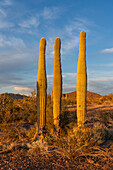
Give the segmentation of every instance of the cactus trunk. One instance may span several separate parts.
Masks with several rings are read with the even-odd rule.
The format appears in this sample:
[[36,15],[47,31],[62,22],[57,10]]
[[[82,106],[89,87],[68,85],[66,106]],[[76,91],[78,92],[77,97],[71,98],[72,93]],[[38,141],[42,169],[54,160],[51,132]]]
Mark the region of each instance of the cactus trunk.
[[59,118],[61,111],[61,105],[62,89],[62,81],[61,66],[60,52],[60,48],[61,44],[60,38],[56,38],[54,48],[54,68],[53,83],[53,111],[54,125],[55,129],[58,135],[59,129]]
[[46,40],[43,38],[41,38],[40,42],[39,51],[39,55],[38,68],[37,83],[37,108],[38,124],[38,139],[40,135],[41,140],[43,138],[43,134],[46,123],[46,106],[47,90],[47,81],[46,76],[45,61],[45,54]]
[[77,120],[78,126],[82,126],[85,121],[86,111],[86,102],[87,86],[87,79],[86,64],[86,34],[83,30],[80,34],[79,52],[78,64],[77,71],[77,88],[76,86],[77,94]]

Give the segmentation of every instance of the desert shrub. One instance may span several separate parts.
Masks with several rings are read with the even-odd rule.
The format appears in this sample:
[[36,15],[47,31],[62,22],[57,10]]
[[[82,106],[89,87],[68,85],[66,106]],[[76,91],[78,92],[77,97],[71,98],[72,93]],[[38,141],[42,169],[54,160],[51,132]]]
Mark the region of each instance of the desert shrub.
[[113,101],[113,97],[110,96],[112,95],[107,95],[109,96],[101,96],[98,101],[97,103],[100,104],[108,104],[112,102]]
[[36,132],[36,127],[35,126],[31,126],[26,135],[29,137],[27,138],[31,138],[29,139],[33,138]]
[[64,106],[68,105],[72,105],[76,104],[76,100],[72,99],[62,99],[62,105]]
[[111,111],[100,111],[98,114],[98,116],[101,122],[105,124],[106,125],[111,121],[109,120],[113,120],[113,112]]
[[69,116],[68,118],[69,114],[69,111],[66,110],[62,108],[62,111],[60,115],[60,127],[64,129],[69,123]]
[[37,113],[36,99],[35,95],[34,97],[29,97],[21,99],[15,100],[17,99],[13,99],[9,96],[5,95],[1,100],[0,109],[0,123],[5,123],[3,122],[9,123],[13,123],[22,121],[25,122],[34,122],[36,121]]
[[37,122],[37,112],[33,112],[29,115],[28,120],[30,123],[34,123]]
[[87,104],[91,104],[92,102],[90,98],[87,98]]
[[103,124],[99,123],[95,123],[93,127],[88,127],[86,126],[79,128],[75,125],[73,129],[71,127],[71,130],[68,130],[68,134],[64,136],[64,135],[61,134],[59,138],[54,142],[58,147],[62,148],[64,153],[68,155],[70,157],[74,157],[80,154],[85,152],[85,153],[89,152],[89,149],[100,145],[110,138],[109,132],[107,130],[104,126]]
[[48,145],[53,145],[54,143],[54,139],[52,135],[48,133],[45,135],[44,141],[48,143]]

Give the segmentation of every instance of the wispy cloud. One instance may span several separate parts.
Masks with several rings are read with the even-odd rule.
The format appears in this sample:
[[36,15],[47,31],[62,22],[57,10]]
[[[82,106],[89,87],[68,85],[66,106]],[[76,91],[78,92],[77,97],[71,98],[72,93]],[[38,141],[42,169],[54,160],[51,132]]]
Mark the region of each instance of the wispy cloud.
[[14,26],[14,23],[11,23],[9,20],[8,9],[7,11],[5,7],[4,9],[4,6],[8,6],[12,5],[12,1],[10,0],[2,0],[4,1],[0,1],[0,29],[2,30],[8,28],[10,28]]
[[6,47],[19,48],[17,49],[21,48],[25,48],[25,45],[23,40],[19,38],[13,37],[9,37],[3,36],[1,33],[0,35],[0,47]]
[[109,80],[106,79],[105,81],[103,80],[100,81],[99,79],[97,80],[90,80],[89,78],[88,83],[88,90],[94,92],[98,93],[102,95],[107,95],[107,94],[112,92],[113,94],[113,88],[112,83],[113,85],[113,80],[109,79]]
[[[62,84],[63,92],[65,92],[72,91],[76,89],[76,76],[75,78],[76,74],[77,73],[71,73],[67,72],[69,73],[63,73],[62,76]],[[48,85],[48,92],[52,90],[53,88],[53,75],[47,75]]]
[[107,48],[109,49],[105,49],[100,52],[103,53],[105,54],[106,53],[113,53],[113,48]]
[[112,78],[113,71],[90,71],[88,74],[88,90],[91,91],[104,95],[108,94],[109,92],[113,92],[113,76]]
[[58,18],[59,17],[61,12],[60,13],[61,9],[60,7],[45,7],[40,15],[41,16],[46,20],[50,20],[53,19],[51,20]]
[[54,38],[52,37],[53,38],[49,38],[47,42],[47,49],[46,47],[47,54],[47,58],[53,58],[54,54]]
[[14,25],[14,24],[7,21],[5,21],[1,19],[0,20],[0,29],[9,28],[13,27]]
[[75,49],[76,51],[79,43],[79,35],[80,31],[84,30],[85,31],[88,33],[90,33],[91,32],[92,22],[91,22],[87,20],[82,18],[83,19],[77,18],[78,19],[74,18],[76,19],[67,22],[67,26],[66,24],[63,28],[58,29],[60,28],[54,28],[52,25],[50,28],[50,24],[46,30],[47,33],[48,31],[48,36],[49,38],[47,40],[47,47],[46,52],[47,50],[47,56],[48,58],[52,58],[54,54],[54,41],[57,36],[59,36],[61,39],[61,56],[62,54],[65,59],[65,55],[66,55],[71,52],[72,53],[71,49],[72,50]]
[[78,37],[76,36],[72,37],[74,36],[71,37],[64,41],[64,44],[62,46],[62,52],[63,54],[67,54],[70,50],[76,47],[77,47],[78,43]]
[[75,34],[76,36],[76,32],[77,32],[80,31],[78,32],[82,31],[86,31],[87,33],[90,32],[89,26],[90,28],[92,26],[92,22],[91,22],[88,20],[84,18],[76,18],[72,21],[71,22],[71,23],[66,26],[66,31],[69,35],[73,36]]
[[105,64],[90,64],[91,67],[113,67],[113,63],[107,63]]
[[7,14],[6,13],[3,9],[0,9],[0,18],[1,16],[6,17]]
[[75,78],[76,74],[77,73],[63,73],[63,77],[68,77]]
[[29,18],[28,19],[23,21],[20,23],[19,22],[19,26],[25,28],[38,27],[40,23],[39,21],[39,17],[38,16],[34,16]]
[[[76,18],[72,20],[70,20],[70,21],[65,27],[62,31],[63,36],[64,34],[63,38],[64,42],[62,48],[63,54],[67,54],[68,53],[73,49],[77,48],[79,43],[79,35],[81,31],[86,31],[87,33],[87,35],[94,32],[94,29],[91,28],[94,26],[96,27],[95,23],[94,23],[89,20],[85,18]],[[95,35],[93,34],[92,34],[93,36]]]
[[12,5],[13,1],[11,0],[1,0],[0,5],[3,6],[8,6]]
[[25,28],[38,27],[42,22],[42,20],[53,20],[59,17],[60,15],[60,7],[44,7],[42,11],[39,13],[35,13],[31,16],[22,21],[20,21],[20,23],[18,25],[23,28]]
[[63,87],[63,93],[75,91],[76,90],[76,86],[73,84],[67,84],[65,83]]

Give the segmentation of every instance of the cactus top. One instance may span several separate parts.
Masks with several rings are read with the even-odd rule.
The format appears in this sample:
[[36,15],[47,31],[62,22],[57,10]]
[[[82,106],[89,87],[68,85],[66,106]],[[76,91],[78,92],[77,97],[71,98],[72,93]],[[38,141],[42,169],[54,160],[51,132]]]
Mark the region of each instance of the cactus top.
[[[39,76],[40,78],[39,74],[40,76],[40,69],[42,73],[43,71],[46,72],[44,71],[45,69],[45,52],[46,46],[46,42],[45,38],[41,38],[39,48],[39,56],[38,69],[38,75],[37,80]],[[44,73],[44,74],[45,74],[46,73]]]
[[86,32],[85,31],[81,31],[80,34],[80,38],[83,37],[85,38],[86,36]]
[[41,50],[45,50],[46,42],[45,38],[41,38],[40,42],[39,51]]
[[59,48],[60,50],[61,42],[61,41],[59,37],[58,36],[55,40],[55,43],[54,48],[58,50]]

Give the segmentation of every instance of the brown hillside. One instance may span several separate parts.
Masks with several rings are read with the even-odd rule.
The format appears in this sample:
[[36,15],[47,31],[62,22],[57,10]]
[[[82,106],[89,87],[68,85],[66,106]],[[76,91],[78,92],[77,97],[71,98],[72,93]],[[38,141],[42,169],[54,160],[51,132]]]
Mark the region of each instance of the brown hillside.
[[[76,91],[68,93],[66,93],[62,94],[62,97],[66,99],[68,99],[75,100],[76,98]],[[99,99],[101,96],[101,95],[96,93],[87,91],[87,99],[91,99],[91,100],[95,99]]]

